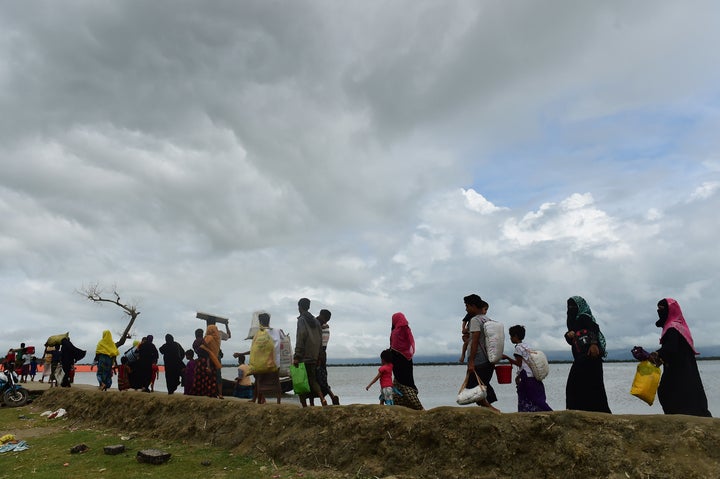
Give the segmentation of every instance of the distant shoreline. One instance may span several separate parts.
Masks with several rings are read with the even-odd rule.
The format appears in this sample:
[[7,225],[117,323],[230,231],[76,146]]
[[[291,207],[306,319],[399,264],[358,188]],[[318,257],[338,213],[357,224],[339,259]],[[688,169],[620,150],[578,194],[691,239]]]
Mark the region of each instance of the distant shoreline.
[[[380,362],[359,362],[355,363],[329,363],[326,367],[355,367],[378,366]],[[415,362],[413,365],[419,367],[424,366],[449,366],[467,364],[463,363],[448,361],[442,362]],[[91,367],[95,367],[90,363],[79,363],[75,365],[77,372],[91,372]],[[634,363],[639,361],[633,360],[627,360],[623,359],[619,360],[613,359],[609,360],[605,359],[603,363],[610,363],[614,364],[619,363]],[[572,360],[548,360],[549,364],[569,364],[573,362]],[[712,357],[696,358],[697,361],[715,361],[720,360],[720,357],[716,356]],[[233,364],[223,363],[221,367],[226,368],[237,367],[237,364]],[[164,365],[159,365],[160,372],[164,372]],[[42,366],[38,363],[38,372],[42,372]],[[508,363],[503,361],[504,364]]]

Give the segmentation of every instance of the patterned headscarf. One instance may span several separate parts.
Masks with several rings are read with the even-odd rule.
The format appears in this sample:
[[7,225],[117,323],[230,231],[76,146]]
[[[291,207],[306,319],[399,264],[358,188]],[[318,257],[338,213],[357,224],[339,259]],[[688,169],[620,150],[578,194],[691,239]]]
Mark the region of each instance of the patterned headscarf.
[[[574,319],[576,320],[582,315],[589,317],[593,323],[598,324],[592,313],[590,308],[588,304],[584,298],[580,296],[573,296],[570,298],[578,307],[578,311]],[[607,355],[606,346],[606,342],[605,338],[603,334],[598,327],[598,340],[601,352],[601,356],[604,357]],[[568,326],[567,324],[569,330],[574,330],[568,318]]]
[[694,342],[691,333],[677,301],[671,298],[665,298],[668,304],[668,316],[663,326],[660,339],[660,343],[662,344],[663,338],[668,330],[672,328],[676,329],[686,340],[695,354],[699,354],[694,347]]
[[119,351],[114,342],[112,338],[111,332],[108,330],[104,330],[103,333],[102,339],[97,343],[96,354],[104,354],[110,356],[111,358],[120,355]]
[[411,360],[415,352],[415,341],[407,320],[403,313],[399,312],[392,315],[392,327],[390,339],[390,347],[403,355],[406,359]]

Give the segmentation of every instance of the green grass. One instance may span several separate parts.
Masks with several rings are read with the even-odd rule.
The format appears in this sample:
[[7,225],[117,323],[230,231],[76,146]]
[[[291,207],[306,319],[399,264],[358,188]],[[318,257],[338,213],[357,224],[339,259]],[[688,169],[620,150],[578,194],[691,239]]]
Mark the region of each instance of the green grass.
[[[0,436],[12,432],[18,440],[25,440],[31,448],[25,451],[0,454],[0,479],[25,477],[61,479],[91,478],[95,479],[129,477],[165,477],[174,479],[217,478],[298,478],[311,479],[316,476],[309,475],[301,470],[287,467],[276,467],[272,462],[264,462],[235,454],[225,449],[191,442],[164,441],[135,434],[133,438],[122,440],[120,431],[88,429],[74,423],[73,417],[49,420],[31,411],[28,407],[14,408],[1,407],[0,412]],[[144,449],[159,449],[172,454],[170,461],[161,465],[140,464],[136,459],[137,451]],[[124,453],[115,456],[103,454],[103,446],[123,444],[127,447]],[[70,448],[82,443],[90,447],[87,452],[80,454],[70,454]],[[209,465],[201,464],[209,461]]]

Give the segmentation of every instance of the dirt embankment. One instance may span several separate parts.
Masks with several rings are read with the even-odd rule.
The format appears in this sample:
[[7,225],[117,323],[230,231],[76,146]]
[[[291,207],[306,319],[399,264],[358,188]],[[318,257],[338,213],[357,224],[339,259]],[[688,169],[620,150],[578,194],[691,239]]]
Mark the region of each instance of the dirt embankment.
[[623,416],[563,411],[549,413],[497,414],[475,407],[457,408],[445,407],[419,412],[400,407],[356,405],[301,409],[295,404],[269,404],[262,406],[245,402],[173,395],[90,391],[74,389],[49,389],[33,405],[43,410],[65,408],[74,427],[107,427],[159,438],[203,441],[241,453],[309,469],[338,471],[340,477],[368,476],[406,478],[641,478],[645,479],[720,478],[720,419],[679,416]]

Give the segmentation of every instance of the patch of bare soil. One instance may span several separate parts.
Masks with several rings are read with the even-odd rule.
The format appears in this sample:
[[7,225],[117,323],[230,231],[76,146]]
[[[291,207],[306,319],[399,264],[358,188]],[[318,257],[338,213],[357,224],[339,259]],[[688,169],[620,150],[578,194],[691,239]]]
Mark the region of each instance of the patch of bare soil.
[[241,401],[157,394],[104,392],[74,389],[49,389],[33,405],[43,410],[65,408],[75,427],[107,427],[164,439],[203,441],[241,453],[311,470],[333,471],[334,477],[459,478],[641,478],[645,479],[720,478],[720,419],[684,416],[623,416],[567,411],[546,413],[496,414],[478,407],[453,408],[443,407],[425,411],[375,405],[353,405],[303,409],[294,404],[267,404],[262,406]]

